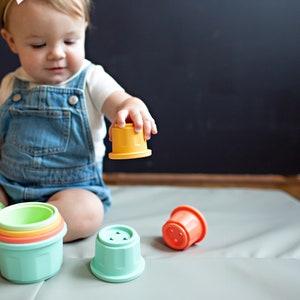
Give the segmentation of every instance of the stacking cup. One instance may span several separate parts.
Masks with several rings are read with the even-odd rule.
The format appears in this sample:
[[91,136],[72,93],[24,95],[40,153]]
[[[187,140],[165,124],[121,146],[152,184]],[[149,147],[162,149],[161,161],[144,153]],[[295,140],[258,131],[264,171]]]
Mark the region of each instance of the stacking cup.
[[112,129],[112,151],[113,152],[109,153],[109,158],[114,160],[131,159],[140,158],[144,157],[151,156],[152,152],[150,149],[147,149],[147,143],[144,137],[143,130],[139,132],[136,132],[132,123],[127,123],[124,127],[120,128],[116,123]]
[[37,202],[28,202],[24,203],[20,203],[9,206],[1,210],[0,217],[0,229],[6,229],[12,231],[22,231],[35,230],[47,226],[52,223],[59,217],[59,213],[56,207],[52,205],[47,203]]
[[13,244],[0,242],[0,265],[1,275],[8,280],[17,283],[26,284],[39,282],[50,278],[56,274],[60,270],[63,260],[63,237],[66,232],[66,224],[64,228],[56,235],[48,239],[34,243],[17,244]]
[[54,229],[49,230],[46,232],[39,234],[35,234],[35,231],[30,231],[34,233],[32,235],[28,235],[28,234],[25,230],[24,232],[25,234],[16,236],[12,236],[11,237],[12,233],[9,233],[9,235],[6,235],[0,234],[0,242],[3,242],[13,244],[19,244],[32,243],[41,241],[46,240],[53,237],[58,234],[64,229],[65,223],[63,219],[59,217],[58,222]]
[[144,259],[141,255],[140,250],[140,238],[136,231],[128,226],[120,225],[111,225],[100,230],[96,238],[95,255],[90,263],[90,267],[93,274],[100,279],[110,282],[124,282],[132,280],[138,277],[144,271],[145,263]]
[[184,250],[192,245],[201,241],[205,237],[207,230],[207,224],[203,215],[196,209],[190,206],[184,205],[183,206],[179,206],[173,210],[169,219],[163,226],[162,229],[163,238],[166,244],[171,248],[178,250]]
[[1,209],[0,214],[0,272],[3,277],[13,282],[25,284],[38,282],[50,278],[58,272],[62,264],[63,256],[63,237],[66,233],[67,229],[64,221],[57,208],[50,204],[38,202],[28,202],[13,205]]

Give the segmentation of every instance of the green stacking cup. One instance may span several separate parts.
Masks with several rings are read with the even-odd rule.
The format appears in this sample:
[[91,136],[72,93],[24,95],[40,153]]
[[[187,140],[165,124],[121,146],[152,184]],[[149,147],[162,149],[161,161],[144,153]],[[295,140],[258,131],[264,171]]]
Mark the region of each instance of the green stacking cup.
[[26,231],[39,229],[43,227],[47,226],[56,221],[59,216],[59,213],[56,207],[52,205],[47,203],[37,202],[28,202],[24,203],[20,203],[9,206],[1,209],[0,214],[0,228],[12,231]]
[[140,238],[136,231],[128,226],[120,225],[111,225],[100,230],[96,238],[95,255],[90,263],[90,267],[93,274],[100,279],[110,282],[124,282],[132,280],[138,277],[144,271],[145,263],[144,259],[140,253]]

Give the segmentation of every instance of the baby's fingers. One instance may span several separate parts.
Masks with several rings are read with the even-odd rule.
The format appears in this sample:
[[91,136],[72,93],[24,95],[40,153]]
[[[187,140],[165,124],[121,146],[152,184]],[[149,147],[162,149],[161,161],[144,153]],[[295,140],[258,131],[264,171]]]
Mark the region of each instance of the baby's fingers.
[[151,134],[157,134],[157,127],[153,118],[150,117],[143,120],[144,128],[144,136],[146,140],[149,140],[151,138]]

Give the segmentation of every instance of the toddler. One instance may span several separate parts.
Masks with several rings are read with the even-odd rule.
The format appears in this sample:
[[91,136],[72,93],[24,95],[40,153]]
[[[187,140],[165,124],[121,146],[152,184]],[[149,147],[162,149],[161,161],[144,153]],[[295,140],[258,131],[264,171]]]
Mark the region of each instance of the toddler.
[[103,157],[105,153],[104,138],[106,134],[104,116],[112,123],[108,133],[111,140],[111,129],[114,124],[123,127],[126,121],[132,122],[137,132],[143,130],[146,139],[157,133],[155,122],[143,101],[126,93],[122,87],[99,66],[85,59],[85,32],[90,23],[89,15],[91,0],[1,0],[0,8],[1,34],[13,53],[18,55],[21,67],[6,76],[2,81],[0,89],[0,136],[1,148],[0,171],[0,202],[5,206],[16,203],[30,201],[42,201],[50,203],[57,207],[68,226],[68,231],[64,239],[65,242],[87,237],[91,235],[99,229],[105,212],[110,206],[111,200],[109,190],[105,185],[102,178]]

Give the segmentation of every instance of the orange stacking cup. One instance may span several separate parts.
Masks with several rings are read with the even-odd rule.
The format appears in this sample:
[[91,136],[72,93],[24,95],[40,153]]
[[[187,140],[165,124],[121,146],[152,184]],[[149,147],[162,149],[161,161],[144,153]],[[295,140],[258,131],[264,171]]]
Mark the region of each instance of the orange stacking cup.
[[60,218],[60,223],[53,229],[49,231],[42,234],[33,236],[15,237],[0,234],[0,242],[4,243],[15,244],[23,244],[34,243],[46,240],[58,235],[62,232],[65,226],[65,222],[64,222],[63,218]]
[[134,127],[132,123],[129,123],[124,126],[126,127],[120,128],[116,123],[112,129],[112,152],[108,154],[110,159],[118,160],[140,158],[150,156],[153,152],[149,149],[147,149],[147,143],[144,137],[143,131],[135,132]]
[[52,231],[61,225],[62,220],[62,216],[59,214],[56,219],[51,223],[48,225],[37,229],[24,231],[8,230],[4,229],[0,227],[0,236],[6,236],[11,237],[24,238],[38,236]]
[[162,232],[165,243],[171,248],[178,250],[184,250],[192,245],[201,241],[205,237],[207,230],[207,224],[202,214],[196,209],[190,206],[184,205],[178,207],[173,210],[169,219],[162,227]]

